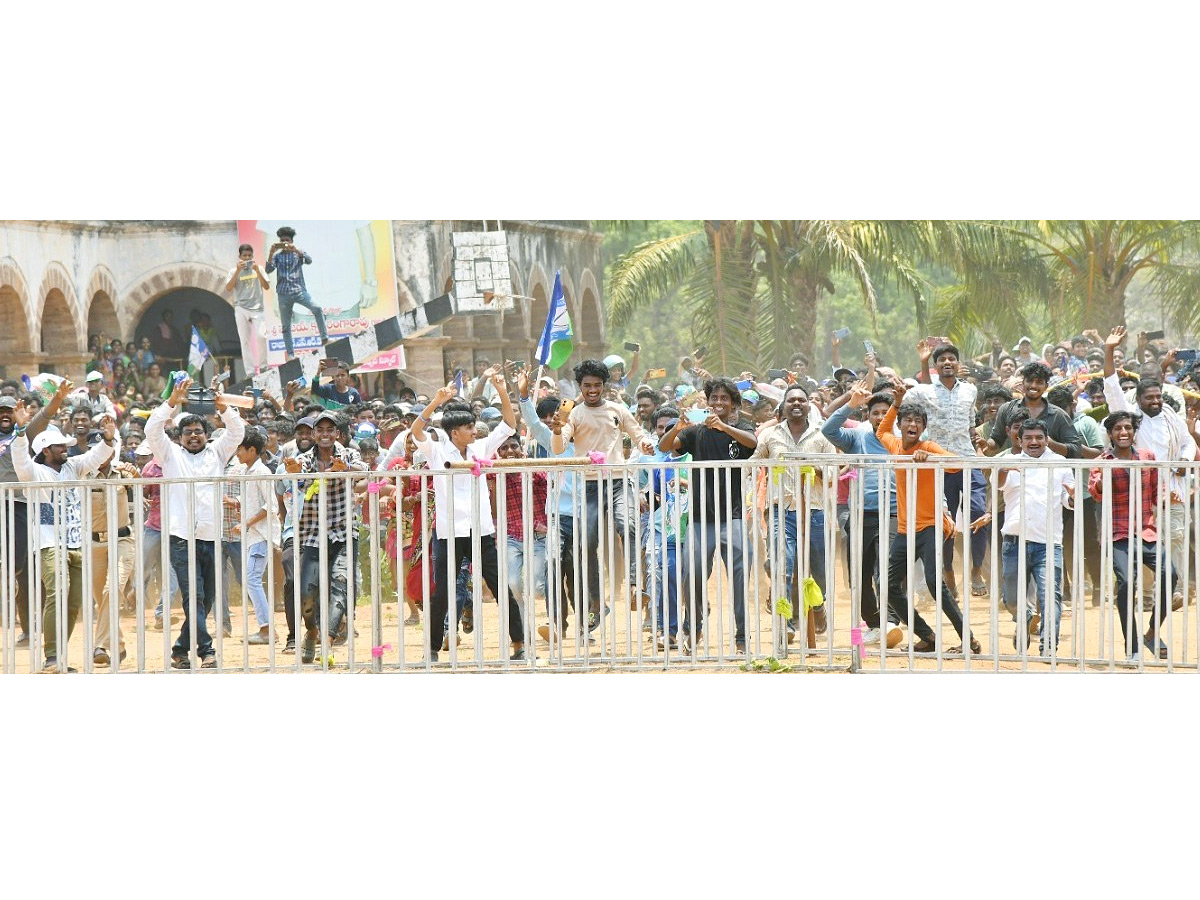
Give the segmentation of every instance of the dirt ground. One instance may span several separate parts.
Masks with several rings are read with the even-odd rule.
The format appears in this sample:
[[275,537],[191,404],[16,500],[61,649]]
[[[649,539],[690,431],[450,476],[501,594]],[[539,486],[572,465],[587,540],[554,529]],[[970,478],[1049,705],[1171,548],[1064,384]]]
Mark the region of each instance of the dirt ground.
[[[775,646],[775,620],[768,610],[766,578],[747,585],[748,658],[734,655],[732,607],[718,566],[710,583],[711,611],[696,654],[660,650],[645,627],[648,613],[632,608],[627,598],[612,602],[601,626],[585,641],[571,615],[561,647],[534,637],[525,662],[509,661],[510,648],[497,605],[484,593],[481,618],[470,635],[461,629],[455,655],[442,650],[432,671],[693,671],[768,670],[767,658],[774,657],[793,672],[852,670],[850,599],[839,563],[837,592],[825,602],[830,626],[805,653],[798,640],[789,647]],[[969,660],[945,653],[961,641],[943,615],[941,633],[943,655],[908,655],[909,636],[894,650],[881,653],[879,645],[868,647],[858,669],[865,672],[912,671],[1076,672],[1196,669],[1200,620],[1193,602],[1171,616],[1169,633],[1170,660],[1156,660],[1143,650],[1141,663],[1127,663],[1116,609],[1092,606],[1084,597],[1065,604],[1057,663],[1038,659],[1035,637],[1024,660],[1013,649],[1014,624],[997,597],[970,597],[969,621],[984,653]],[[258,629],[251,609],[248,624],[239,604],[231,609],[233,636],[217,640],[218,670],[175,671],[169,668],[170,644],[178,636],[178,624],[166,634],[153,630],[152,606],[148,606],[144,627],[139,631],[134,614],[121,616],[128,656],[119,666],[119,674],[146,672],[184,676],[236,672],[371,672],[377,665],[381,671],[426,671],[422,625],[404,625],[395,602],[380,603],[379,640],[374,640],[370,601],[361,597],[353,613],[357,635],[352,646],[331,647],[323,664],[319,645],[317,663],[301,666],[298,655],[284,652],[286,626],[283,612],[274,613],[275,646],[250,646],[243,641]],[[26,674],[32,670],[29,647],[14,648],[16,628],[1,637],[0,671]],[[111,672],[111,666],[95,667],[86,655],[83,621],[76,628],[65,656],[67,664],[81,671]],[[936,621],[931,601],[918,599],[917,610],[931,623]],[[548,622],[544,604],[539,603],[528,630]],[[1151,614],[1138,611],[1143,632]]]

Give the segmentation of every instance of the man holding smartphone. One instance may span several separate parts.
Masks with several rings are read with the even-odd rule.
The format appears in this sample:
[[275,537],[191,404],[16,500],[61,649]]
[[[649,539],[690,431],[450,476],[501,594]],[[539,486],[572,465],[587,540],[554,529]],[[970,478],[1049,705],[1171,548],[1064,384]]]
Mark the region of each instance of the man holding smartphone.
[[286,358],[292,358],[294,354],[292,333],[292,313],[295,305],[300,305],[308,309],[315,318],[323,345],[329,340],[323,313],[319,306],[314,306],[310,295],[306,288],[302,268],[313,263],[311,257],[294,246],[295,229],[285,225],[277,230],[278,241],[271,246],[265,269],[268,274],[277,270],[276,286]]
[[314,377],[312,385],[312,393],[316,396],[336,403],[345,406],[355,403],[361,403],[362,399],[357,389],[350,384],[350,376],[349,367],[345,362],[334,359],[325,359],[323,363],[323,370],[327,373],[332,373],[333,384],[320,384],[321,372],[317,373]]
[[263,290],[269,289],[269,282],[262,270],[254,260],[254,251],[252,245],[243,243],[239,247],[239,262],[232,270],[225,288],[226,292],[233,291],[235,303],[235,320],[240,341],[243,366],[247,375],[256,374],[266,366],[266,349],[263,326],[264,314],[264,303]]

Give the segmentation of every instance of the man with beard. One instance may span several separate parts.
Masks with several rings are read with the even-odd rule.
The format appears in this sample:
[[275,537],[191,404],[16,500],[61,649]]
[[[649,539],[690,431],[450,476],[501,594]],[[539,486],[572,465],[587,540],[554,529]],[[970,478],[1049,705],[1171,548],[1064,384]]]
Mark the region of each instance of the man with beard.
[[[1116,581],[1116,602],[1126,645],[1127,659],[1139,658],[1141,649],[1137,644],[1138,621],[1137,612],[1139,589],[1129,596],[1131,559],[1136,562],[1139,542],[1142,564],[1154,574],[1161,564],[1161,577],[1174,587],[1177,577],[1168,559],[1159,559],[1156,514],[1160,478],[1156,468],[1146,467],[1138,470],[1141,484],[1140,508],[1134,513],[1135,533],[1130,530],[1131,508],[1136,499],[1132,487],[1132,469],[1115,467],[1111,472],[1111,498],[1113,553],[1112,563]],[[1135,446],[1140,419],[1128,410],[1111,413],[1103,422],[1112,446],[1100,455],[1099,459],[1155,460],[1153,452]],[[1143,639],[1147,650],[1161,658],[1167,658],[1167,646],[1159,637],[1158,629],[1164,625],[1169,615],[1168,596],[1155,576],[1155,593],[1159,600],[1158,626],[1152,621]],[[1101,502],[1104,492],[1104,470],[1097,468],[1090,471],[1088,488],[1094,499]]]
[[[295,652],[295,645],[297,608],[294,595],[296,560],[294,547],[295,525],[293,514],[294,503],[292,499],[295,482],[288,480],[279,480],[274,483],[277,496],[283,507],[283,523],[281,535],[281,563],[284,577],[283,586],[283,602],[288,631],[287,639],[283,652],[287,654]],[[281,462],[309,452],[313,446],[312,429],[312,420],[306,418],[300,420],[295,427],[293,439],[280,447]]]
[[[1023,651],[1025,635],[1037,635],[1039,623],[1047,623],[1049,596],[1053,595],[1052,644],[1042,624],[1040,654],[1049,656],[1057,647],[1060,632],[1063,586],[1063,508],[1075,496],[1075,478],[1069,466],[1051,468],[1031,467],[1027,468],[1007,467],[998,470],[998,485],[1004,493],[1006,514],[1003,526],[1003,554],[1004,604],[1017,623],[1013,647],[1019,652]],[[1044,423],[1037,420],[1026,420],[1019,429],[1020,451],[1010,459],[1064,459],[1059,454],[1047,449]],[[1019,585],[1022,553],[1025,559],[1025,572],[1032,577],[1036,586],[1037,606],[1026,604],[1025,621],[1019,621]],[[1053,530],[1047,531],[1048,517]]]
[[[167,487],[167,532],[170,537],[170,560],[184,597],[181,632],[172,649],[171,668],[190,669],[192,603],[195,607],[197,634],[196,652],[202,661],[201,668],[215,668],[216,657],[205,621],[215,599],[215,567],[218,556],[214,543],[219,537],[220,498],[215,484],[180,483]],[[224,472],[226,463],[241,442],[246,426],[236,408],[227,407],[218,394],[215,405],[225,427],[218,437],[209,443],[210,426],[204,417],[188,414],[179,420],[180,442],[177,446],[166,435],[167,424],[186,399],[193,380],[185,379],[173,389],[168,401],[156,408],[147,421],[146,439],[166,478],[219,478]],[[197,570],[193,573],[189,560],[189,539],[193,539]],[[193,491],[193,502],[189,510],[188,493]],[[194,574],[196,594],[191,594]]]
[[92,427],[93,414],[87,405],[78,402],[70,408],[69,417],[70,436],[74,438],[72,445],[68,448],[68,457],[74,457],[87,452],[90,448],[88,437]]
[[[820,421],[810,421],[810,406],[808,394],[799,384],[787,388],[782,403],[782,421],[765,429],[759,434],[751,459],[779,459],[800,454],[836,454],[836,448],[822,433]],[[782,477],[783,495],[776,497],[769,515],[768,541],[773,548],[779,527],[784,531],[786,596],[791,597],[793,584],[798,566],[798,547],[795,491],[796,479],[790,471]],[[825,558],[825,521],[822,482],[822,470],[818,465],[812,485],[802,488],[806,503],[809,541],[809,571],[824,595],[827,589]],[[800,604],[793,601],[792,614],[787,624],[789,643],[793,638],[799,623]],[[819,607],[820,613],[815,617],[819,632],[824,632],[824,607]]]
[[1022,374],[1023,384],[1023,394],[1003,406],[998,412],[984,452],[991,457],[1009,445],[1008,432],[1008,421],[1015,409],[1022,408],[1027,410],[1031,419],[1042,421],[1046,426],[1047,446],[1052,451],[1068,458],[1094,458],[1099,455],[1099,451],[1085,446],[1069,415],[1061,409],[1050,404],[1044,396],[1051,376],[1049,368],[1042,362],[1034,362],[1025,366]]
[[[1151,451],[1157,460],[1177,464],[1194,461],[1197,457],[1197,447],[1191,436],[1186,417],[1164,403],[1164,391],[1162,382],[1149,377],[1141,377],[1135,389],[1135,401],[1141,416],[1134,440],[1134,449]],[[1191,493],[1185,469],[1181,467],[1171,469],[1169,477],[1159,478],[1159,487],[1164,503],[1169,506],[1169,555],[1177,572],[1182,572],[1187,543],[1186,509]],[[1105,341],[1104,390],[1110,412],[1132,412],[1128,399],[1119,385],[1113,352],[1126,337],[1126,329],[1122,326],[1116,326]],[[1173,609],[1182,609],[1183,601],[1182,593],[1177,593],[1172,602]],[[1167,355],[1172,361],[1177,350]]]
[[[347,609],[349,586],[353,577],[352,549],[353,509],[347,483],[345,479],[314,480],[300,479],[297,488],[304,496],[297,532],[301,548],[300,590],[302,612],[306,628],[301,659],[302,663],[313,663],[320,627],[319,594],[322,581],[327,582],[329,589],[328,631],[323,637],[330,642],[338,633]],[[341,445],[337,439],[343,424],[338,414],[325,410],[313,417],[311,423],[314,445],[305,453],[284,460],[285,469],[292,474],[327,472],[366,471],[366,466],[355,448]],[[325,492],[325,529],[320,528],[320,495]],[[326,547],[326,569],[322,570],[320,556],[322,541]],[[323,640],[323,656],[328,651]]]
[[[28,567],[28,515],[25,496],[19,492],[14,495],[13,516],[11,522],[6,518],[7,506],[0,507],[0,538],[6,558],[12,559],[13,583],[18,593],[16,603],[17,619],[22,631],[16,642],[17,647],[27,645],[31,631],[31,598],[36,596],[39,588]],[[15,409],[19,403],[14,394],[2,394],[0,398],[0,483],[19,481],[13,462],[11,443],[16,437]],[[47,406],[31,418],[23,431],[30,441],[35,440],[55,418],[73,386],[69,381],[63,380]],[[0,587],[0,597],[5,592]]]
[[[684,556],[685,606],[684,637],[694,652],[700,642],[708,610],[703,590],[712,571],[714,552],[719,551],[732,571],[735,654],[745,654],[745,584],[743,547],[745,542],[741,471],[727,473],[721,465],[704,469],[693,494],[688,542]],[[725,462],[750,458],[759,445],[751,423],[739,417],[740,391],[729,378],[714,378],[705,383],[704,391],[709,407],[709,415],[703,423],[686,427],[688,420],[682,419],[661,437],[658,449],[664,452],[682,452],[691,454],[694,461]],[[695,636],[690,635],[689,622],[694,623]]]
[[[58,641],[58,579],[60,571],[66,573],[67,583],[61,586],[66,600],[65,641],[69,641],[81,609],[83,596],[82,552],[83,544],[82,519],[82,499],[78,487],[57,491],[41,490],[29,492],[27,501],[38,504],[39,526],[28,538],[40,552],[42,583],[44,592],[43,617],[45,654],[44,671],[52,671],[58,668]],[[18,434],[12,442],[13,465],[21,482],[52,483],[83,480],[120,449],[114,419],[105,417],[101,442],[82,455],[69,459],[66,452],[71,440],[54,429],[48,429],[39,434],[32,446],[23,431],[31,418],[21,403],[12,412]]]

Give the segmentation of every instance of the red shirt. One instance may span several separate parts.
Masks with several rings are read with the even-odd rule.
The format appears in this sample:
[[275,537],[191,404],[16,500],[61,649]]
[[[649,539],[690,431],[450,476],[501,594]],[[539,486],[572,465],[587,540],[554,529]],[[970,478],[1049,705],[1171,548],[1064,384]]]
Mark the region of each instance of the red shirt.
[[[1111,473],[1112,495],[1113,541],[1127,540],[1130,536],[1129,525],[1131,494],[1130,468],[1114,468]],[[1141,468],[1142,486],[1140,532],[1142,539],[1151,542],[1157,541],[1155,507],[1158,494],[1158,471],[1154,468]],[[1091,469],[1087,488],[1094,499],[1101,500],[1103,495],[1103,469]],[[1139,460],[1155,460],[1154,454],[1148,450],[1132,450],[1132,458]],[[1100,454],[1099,459],[1117,459],[1111,448]]]
[[[506,511],[506,523],[505,536],[519,540],[524,540],[523,474],[515,472],[505,473]],[[535,535],[545,535],[548,530],[546,507],[548,486],[546,472],[535,472],[530,475],[532,480],[533,522]],[[496,473],[489,472],[486,477],[492,482],[492,496],[497,499],[498,493],[495,489]],[[499,507],[498,500],[496,500],[497,522]]]

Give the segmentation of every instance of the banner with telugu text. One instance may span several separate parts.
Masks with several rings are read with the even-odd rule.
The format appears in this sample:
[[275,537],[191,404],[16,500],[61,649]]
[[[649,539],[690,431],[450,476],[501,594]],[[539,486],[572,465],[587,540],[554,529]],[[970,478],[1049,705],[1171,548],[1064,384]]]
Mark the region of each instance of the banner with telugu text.
[[[265,269],[270,246],[277,241],[276,230],[287,224],[296,230],[295,246],[312,257],[312,264],[303,266],[305,284],[314,304],[323,311],[330,340],[351,335],[398,315],[392,221],[386,220],[238,220],[239,243],[248,243],[254,248],[255,260]],[[275,288],[275,276],[273,272],[268,277],[272,288],[265,292],[265,325],[269,365],[277,365],[285,361],[279,308]],[[305,307],[296,305],[293,310],[292,336],[296,352],[320,348],[320,336],[314,317]]]

